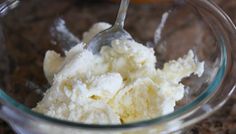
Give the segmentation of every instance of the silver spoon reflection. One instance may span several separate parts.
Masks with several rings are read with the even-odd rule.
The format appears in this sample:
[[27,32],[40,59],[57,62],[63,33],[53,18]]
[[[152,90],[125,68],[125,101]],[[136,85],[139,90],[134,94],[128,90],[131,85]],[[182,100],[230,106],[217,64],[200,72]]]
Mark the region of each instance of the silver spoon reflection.
[[103,31],[97,34],[87,45],[87,49],[93,52],[93,54],[99,54],[100,51],[103,46],[111,46],[112,41],[116,39],[125,39],[132,40],[132,38],[130,34],[126,31],[125,31],[123,27],[124,27],[124,22],[126,17],[127,11],[129,4],[130,0],[122,0],[120,6],[117,18],[115,24],[109,29]]

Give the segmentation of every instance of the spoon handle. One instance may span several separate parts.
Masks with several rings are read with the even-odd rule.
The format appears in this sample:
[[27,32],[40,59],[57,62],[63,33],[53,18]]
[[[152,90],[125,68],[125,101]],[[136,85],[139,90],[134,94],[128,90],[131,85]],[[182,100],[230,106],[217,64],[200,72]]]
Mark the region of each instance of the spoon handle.
[[126,17],[127,11],[129,4],[130,0],[121,0],[121,2],[117,18],[116,17],[116,21],[114,25],[115,26],[116,26],[120,28],[123,28],[124,26],[124,22]]

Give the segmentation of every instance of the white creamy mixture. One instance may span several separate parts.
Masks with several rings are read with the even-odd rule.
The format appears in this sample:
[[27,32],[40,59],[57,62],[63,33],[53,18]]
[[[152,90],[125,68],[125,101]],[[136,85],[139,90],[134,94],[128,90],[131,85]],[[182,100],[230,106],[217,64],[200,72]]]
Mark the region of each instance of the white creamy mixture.
[[64,58],[54,51],[47,51],[44,62],[44,70],[46,76],[52,87],[48,89],[43,99],[38,104],[34,110],[53,117],[78,122],[93,124],[117,124],[145,120],[173,112],[177,101],[181,100],[184,95],[184,85],[180,83],[183,78],[188,77],[192,74],[198,75],[199,77],[203,74],[204,68],[204,63],[198,61],[191,49],[187,54],[181,58],[165,63],[163,69],[155,69],[156,59],[154,54],[154,50],[134,41],[122,40],[114,40],[111,47],[103,47],[101,50],[101,55],[94,55],[89,51],[84,48],[85,44],[95,35],[99,32],[110,27],[110,24],[104,23],[96,23],[89,31],[84,33],[83,40],[85,43],[78,44],[66,53]]

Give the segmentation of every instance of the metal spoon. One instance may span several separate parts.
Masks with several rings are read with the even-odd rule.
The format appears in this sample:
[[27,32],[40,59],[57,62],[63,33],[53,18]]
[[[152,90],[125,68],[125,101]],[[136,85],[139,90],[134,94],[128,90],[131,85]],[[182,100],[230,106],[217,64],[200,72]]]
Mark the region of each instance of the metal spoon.
[[103,31],[97,34],[87,45],[87,49],[91,51],[92,51],[93,54],[99,54],[100,51],[103,46],[111,46],[112,41],[116,39],[122,39],[133,40],[131,36],[128,32],[124,30],[124,22],[126,17],[127,11],[129,4],[130,0],[122,0],[120,6],[117,18],[115,24],[109,29]]

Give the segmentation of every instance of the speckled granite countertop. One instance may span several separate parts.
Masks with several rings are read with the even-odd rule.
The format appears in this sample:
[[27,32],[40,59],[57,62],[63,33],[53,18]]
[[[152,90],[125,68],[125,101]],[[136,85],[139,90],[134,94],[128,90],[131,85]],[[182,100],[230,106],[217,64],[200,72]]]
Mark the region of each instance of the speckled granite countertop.
[[[233,95],[225,105],[218,111],[206,119],[195,125],[185,134],[236,134],[236,93],[233,94]],[[235,24],[236,22],[236,0],[218,0],[219,5],[223,8],[226,13],[231,17]],[[5,122],[1,121],[0,122],[0,134],[14,134],[14,133]]]
[[[236,92],[234,92],[232,96],[224,106],[218,111],[206,119],[195,125],[187,134],[236,134]],[[219,4],[223,9],[231,18],[236,25],[236,0],[222,0]]]

